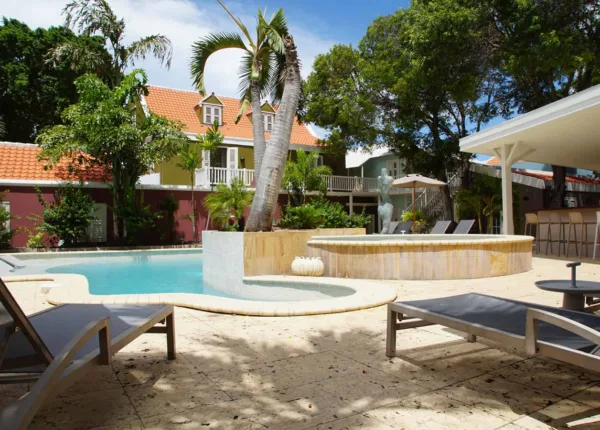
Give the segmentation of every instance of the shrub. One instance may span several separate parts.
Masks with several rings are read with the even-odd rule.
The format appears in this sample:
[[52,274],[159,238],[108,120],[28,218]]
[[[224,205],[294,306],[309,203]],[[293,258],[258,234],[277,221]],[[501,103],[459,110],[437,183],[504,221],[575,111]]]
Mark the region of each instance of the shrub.
[[306,204],[302,206],[292,207],[288,204],[284,214],[277,225],[278,227],[288,229],[340,228],[352,228],[365,227],[370,221],[370,217],[363,212],[359,214],[348,214],[345,209],[340,203],[330,201],[323,197],[316,197]]
[[87,229],[94,218],[95,205],[90,196],[81,189],[70,185],[65,185],[54,192],[54,202],[49,202],[45,201],[39,188],[35,188],[38,199],[43,208],[42,214],[40,219],[41,223],[37,228],[38,232],[43,232],[47,233],[52,243],[56,244],[60,240],[64,241],[64,246],[72,246],[86,238],[87,233]]
[[9,190],[0,193],[0,249],[5,249],[11,247],[10,242],[12,238],[16,233],[19,229],[9,229],[8,227],[11,219],[19,219],[15,216],[11,216],[4,206],[3,202],[5,197]]
[[149,205],[144,205],[144,197],[143,193],[139,193],[139,199],[134,188],[129,188],[126,192],[123,202],[116,211],[117,215],[125,222],[126,237],[127,245],[149,244],[153,235],[148,231],[156,226],[156,221],[161,218],[161,215],[152,211]]
[[177,238],[177,232],[178,222],[174,214],[179,210],[179,203],[172,193],[159,202],[158,207],[164,222],[162,223],[160,231],[160,238],[161,242],[170,243],[174,243]]
[[426,227],[429,221],[425,213],[421,210],[417,210],[416,213],[412,211],[406,211],[402,213],[401,218],[402,222],[407,221],[415,220],[414,225],[417,227]]
[[[216,192],[209,194],[204,201],[204,206],[209,212],[214,224],[219,230],[230,231],[238,231],[239,223],[247,207],[251,204],[254,194],[246,189],[243,181],[236,177],[229,186],[222,184],[217,185]],[[230,220],[233,215],[235,222],[230,225]]]

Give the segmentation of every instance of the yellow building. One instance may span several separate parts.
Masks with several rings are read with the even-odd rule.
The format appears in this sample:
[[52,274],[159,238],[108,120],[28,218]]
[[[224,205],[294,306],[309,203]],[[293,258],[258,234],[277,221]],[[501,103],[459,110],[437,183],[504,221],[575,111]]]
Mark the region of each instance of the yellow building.
[[[214,94],[203,96],[196,92],[150,86],[148,95],[143,98],[142,105],[155,114],[164,116],[172,120],[177,120],[184,124],[183,131],[192,139],[205,133],[215,120],[220,124],[219,130],[224,136],[223,146],[213,152],[203,151],[202,167],[196,172],[196,186],[207,187],[220,183],[227,183],[234,177],[241,177],[248,186],[252,185],[254,172],[253,137],[251,108],[247,110],[236,125],[235,119],[240,110],[241,103],[239,99],[218,96]],[[189,174],[177,166],[179,161],[177,157],[156,167],[154,175],[156,183],[162,185],[191,185]],[[296,121],[293,126],[290,142],[290,151],[301,149],[312,151],[320,150],[316,134],[306,125]],[[268,142],[277,112],[269,103],[264,103],[262,107],[265,130],[265,137]]]

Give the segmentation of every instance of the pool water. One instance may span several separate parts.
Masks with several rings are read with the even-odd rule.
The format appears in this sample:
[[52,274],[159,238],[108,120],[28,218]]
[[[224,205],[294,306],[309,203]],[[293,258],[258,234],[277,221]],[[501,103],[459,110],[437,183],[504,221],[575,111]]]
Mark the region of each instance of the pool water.
[[202,284],[202,258],[200,254],[195,255],[159,256],[140,255],[133,257],[123,257],[93,261],[84,261],[71,264],[64,264],[45,269],[46,273],[65,274],[79,274],[85,276],[88,280],[90,293],[97,295],[131,294],[174,293],[191,293],[206,294],[224,297],[233,297]]

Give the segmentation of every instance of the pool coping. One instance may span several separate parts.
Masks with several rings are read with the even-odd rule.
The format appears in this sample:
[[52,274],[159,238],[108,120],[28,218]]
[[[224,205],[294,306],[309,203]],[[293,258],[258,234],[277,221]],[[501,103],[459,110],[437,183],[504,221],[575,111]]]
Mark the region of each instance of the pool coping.
[[[359,235],[354,236],[349,240],[342,239],[338,236],[321,236],[317,239],[314,238],[308,241],[308,245],[314,245],[361,246],[378,247],[388,246],[405,247],[443,245],[462,246],[481,245],[505,243],[505,244],[529,242],[533,241],[534,237],[530,236],[512,235],[457,235],[454,237],[468,237],[474,240],[460,240],[452,239],[452,235],[418,235],[429,238],[431,240],[402,240],[403,235]],[[360,238],[366,238],[381,237],[384,236],[390,240],[360,240]],[[417,235],[409,235],[413,237]]]
[[243,278],[247,282],[259,282],[285,284],[290,283],[330,285],[351,288],[357,292],[349,296],[321,300],[286,302],[251,301],[191,293],[126,294],[120,295],[90,295],[87,280],[84,275],[70,274],[42,274],[38,275],[8,276],[2,278],[7,283],[54,281],[62,285],[50,288],[47,294],[47,302],[54,305],[69,304],[167,304],[219,313],[235,314],[251,316],[301,316],[345,312],[385,305],[397,298],[396,289],[384,284],[357,279],[325,278],[272,275],[256,276]]

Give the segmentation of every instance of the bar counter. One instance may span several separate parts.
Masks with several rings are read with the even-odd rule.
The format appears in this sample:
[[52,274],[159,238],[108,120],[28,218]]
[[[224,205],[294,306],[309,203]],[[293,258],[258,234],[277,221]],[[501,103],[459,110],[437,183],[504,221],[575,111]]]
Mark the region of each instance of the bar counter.
[[[597,212],[600,212],[600,207],[575,207],[571,208],[546,209],[535,211],[527,211],[527,213],[536,213],[538,217],[539,239],[537,252],[541,254],[555,255],[565,256],[568,249],[568,257],[577,260],[575,242],[575,233],[577,236],[577,251],[579,251],[579,242],[581,238],[582,228],[580,224],[574,224],[571,228],[571,242],[567,249],[566,243],[569,233],[569,212],[577,212],[581,213],[584,223],[587,227],[587,235],[584,239],[584,243],[581,248],[583,258],[592,258],[594,245],[594,238],[596,230],[597,216]],[[549,221],[551,222],[550,233],[553,242],[550,248],[547,241]],[[561,244],[559,249],[559,232],[561,232],[561,241],[566,242]],[[600,258],[600,249],[597,250],[597,258]],[[538,233],[532,233],[533,236]]]

